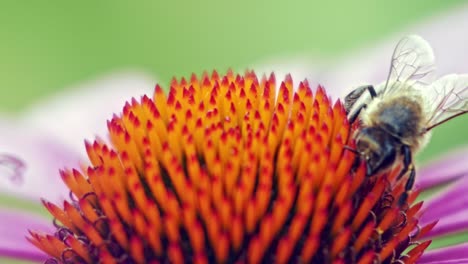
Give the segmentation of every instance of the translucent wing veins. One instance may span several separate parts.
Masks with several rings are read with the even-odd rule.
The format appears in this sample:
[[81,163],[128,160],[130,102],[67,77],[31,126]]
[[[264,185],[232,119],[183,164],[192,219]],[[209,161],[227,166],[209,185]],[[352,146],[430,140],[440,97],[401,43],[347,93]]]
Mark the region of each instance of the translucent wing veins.
[[468,74],[464,74],[460,75],[456,74],[450,74],[452,75],[447,75],[439,79],[431,85],[433,94],[428,96],[426,104],[427,103],[430,112],[426,127],[426,132],[437,126],[455,117],[468,112]]
[[430,74],[435,68],[433,51],[429,44],[425,40],[418,36],[414,35],[410,35],[399,41],[394,51],[392,56],[390,70],[385,86],[381,92],[383,94],[391,93],[401,89],[403,89],[417,85],[426,85],[431,82],[431,78]]

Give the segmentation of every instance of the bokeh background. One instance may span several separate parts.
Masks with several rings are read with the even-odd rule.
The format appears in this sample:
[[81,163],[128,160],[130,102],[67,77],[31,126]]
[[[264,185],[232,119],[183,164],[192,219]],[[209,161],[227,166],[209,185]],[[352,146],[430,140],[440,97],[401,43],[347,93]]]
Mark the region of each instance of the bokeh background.
[[[456,0],[446,1],[404,0],[382,1],[298,1],[146,1],[134,2],[121,0],[81,1],[13,1],[3,0],[0,4],[0,116],[16,117],[30,106],[55,94],[63,92],[85,81],[118,71],[127,70],[143,72],[159,81],[166,87],[173,76],[189,76],[192,72],[201,73],[205,70],[218,69],[221,73],[230,68],[241,71],[245,69],[274,62],[276,68],[281,67],[281,61],[288,63],[288,58],[299,58],[312,64],[332,65],[343,58],[369,47],[414,25],[428,22],[432,19],[467,6],[466,1]],[[430,145],[418,158],[424,162],[456,146],[468,144],[468,117],[462,117],[437,129]],[[25,205],[3,194],[0,199],[0,205],[25,207],[37,210],[35,205]],[[448,30],[457,25],[448,25]]]

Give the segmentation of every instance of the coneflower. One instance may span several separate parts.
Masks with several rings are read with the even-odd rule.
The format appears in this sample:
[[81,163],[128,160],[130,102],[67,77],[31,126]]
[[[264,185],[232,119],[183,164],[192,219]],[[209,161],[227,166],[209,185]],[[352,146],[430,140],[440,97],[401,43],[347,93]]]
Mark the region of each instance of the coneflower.
[[415,263],[432,241],[421,239],[435,224],[418,225],[422,202],[414,202],[419,192],[413,190],[406,204],[399,206],[397,201],[403,190],[404,180],[396,181],[399,168],[366,178],[364,164],[358,163],[354,154],[344,147],[353,147],[352,132],[359,127],[350,127],[341,101],[332,102],[322,87],[312,90],[307,80],[294,87],[290,75],[277,88],[274,74],[259,80],[253,71],[238,76],[229,71],[224,77],[214,71],[210,76],[206,74],[199,79],[193,74],[190,80],[172,81],[167,97],[160,86],[156,86],[153,98],[133,99],[124,106],[122,114],[114,116],[108,123],[110,143],[100,139],[85,144],[90,164],[81,168],[62,170],[60,175],[70,190],[70,199],[60,206],[44,200],[44,205],[54,218],[56,231],[50,234],[31,231],[28,240],[51,257],[45,263],[325,263]]

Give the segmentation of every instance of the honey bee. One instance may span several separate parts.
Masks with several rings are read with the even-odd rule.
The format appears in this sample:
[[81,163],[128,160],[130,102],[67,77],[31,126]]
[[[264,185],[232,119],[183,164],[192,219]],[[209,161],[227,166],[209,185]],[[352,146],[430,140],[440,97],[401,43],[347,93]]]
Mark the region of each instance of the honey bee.
[[411,34],[399,41],[392,55],[389,75],[385,82],[377,86],[367,85],[356,88],[345,97],[345,108],[351,123],[358,121],[361,125],[354,135],[356,147],[353,151],[366,161],[366,171],[368,176],[392,168],[396,161],[402,161],[403,167],[397,179],[409,173],[405,183],[405,191],[399,198],[399,205],[405,204],[408,197],[408,193],[413,187],[415,180],[415,168],[413,162],[413,155],[424,147],[428,141],[432,129],[451,119],[468,112],[468,74],[453,74],[444,76],[436,80],[431,79],[434,68],[434,56],[431,46],[422,38]]

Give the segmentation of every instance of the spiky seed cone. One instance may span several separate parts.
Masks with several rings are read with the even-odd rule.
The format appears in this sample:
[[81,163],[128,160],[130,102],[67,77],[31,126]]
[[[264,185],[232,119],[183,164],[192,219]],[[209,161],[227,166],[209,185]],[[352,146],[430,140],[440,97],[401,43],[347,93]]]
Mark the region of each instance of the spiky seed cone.
[[[343,147],[354,143],[348,139],[356,128],[349,126],[342,104],[338,101],[333,105],[322,87],[313,92],[306,80],[300,83],[294,93],[291,76],[287,76],[278,89],[274,74],[259,81],[253,72],[235,76],[231,71],[221,77],[214,71],[211,77],[205,74],[199,81],[194,74],[190,80],[173,81],[167,98],[160,87],[156,86],[153,98],[133,99],[125,105],[122,114],[114,116],[108,123],[110,143],[99,140],[85,143],[91,165],[87,169],[61,170],[61,177],[71,191],[71,199],[60,207],[44,200],[44,205],[56,220],[57,231],[53,234],[30,232],[29,241],[51,256],[47,263],[246,263],[372,263],[377,260],[387,264],[400,259],[406,263],[414,263],[431,241],[417,242],[419,238],[432,228],[433,224],[417,229],[420,203],[410,206],[399,207],[396,201],[403,190],[403,181],[396,181],[397,170],[366,178],[364,165],[353,168],[355,156]],[[410,205],[418,195],[415,191],[409,199]]]

